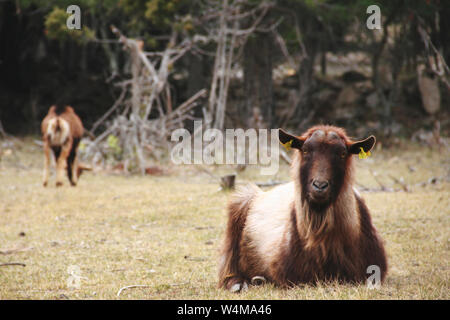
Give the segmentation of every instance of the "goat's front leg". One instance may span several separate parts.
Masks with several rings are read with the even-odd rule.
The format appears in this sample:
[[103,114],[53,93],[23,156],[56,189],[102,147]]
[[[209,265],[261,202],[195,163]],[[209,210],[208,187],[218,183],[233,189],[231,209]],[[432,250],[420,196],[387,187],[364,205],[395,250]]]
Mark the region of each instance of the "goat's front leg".
[[242,235],[246,217],[247,216],[248,206],[238,202],[229,204],[229,218],[226,231],[225,240],[223,244],[221,255],[221,260],[219,266],[219,282],[218,286],[234,292],[239,292],[247,289],[248,285],[246,279],[241,272],[239,265]]
[[58,187],[63,185],[63,182],[62,182],[66,165],[68,165],[67,160],[70,153],[71,147],[71,142],[68,142],[62,146],[61,151],[59,156],[56,160],[56,186]]
[[43,186],[46,187],[48,183],[49,174],[50,158],[50,147],[48,142],[46,138],[44,138],[44,161],[43,180]]
[[70,176],[71,174],[71,185],[75,187],[78,181],[78,157],[75,150],[75,154],[73,159],[68,160],[70,161],[71,160],[71,165],[70,167],[71,171]]

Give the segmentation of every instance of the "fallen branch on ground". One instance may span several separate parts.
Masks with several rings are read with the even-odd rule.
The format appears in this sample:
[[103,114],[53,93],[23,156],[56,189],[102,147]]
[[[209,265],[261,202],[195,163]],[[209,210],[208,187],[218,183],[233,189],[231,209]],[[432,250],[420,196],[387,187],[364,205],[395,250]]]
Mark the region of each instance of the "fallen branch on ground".
[[130,288],[142,288],[151,287],[148,285],[132,285],[123,287],[118,291],[117,296],[119,297],[122,292],[123,291]]
[[31,250],[34,248],[32,247],[26,247],[24,248],[20,248],[8,249],[4,249],[0,250],[0,254],[6,255],[18,252],[22,252],[26,251]]
[[385,188],[370,188],[363,185],[359,183],[357,183],[358,187],[358,190],[362,192],[397,192],[401,191],[401,189]]
[[405,192],[410,192],[410,190],[408,186],[403,182],[399,179],[391,175],[388,175],[395,183],[400,184]]
[[201,165],[197,166],[195,166],[195,168],[201,171],[206,173],[211,177],[217,180],[220,180],[220,177],[217,175],[213,173],[209,170],[203,166]]
[[377,174],[375,173],[371,170],[369,170],[369,171],[374,179],[380,186],[382,191],[389,191],[389,188],[385,187],[383,183],[377,178]]
[[267,187],[274,186],[282,184],[287,183],[287,181],[267,181],[269,182],[261,183],[254,183],[259,187]]
[[26,265],[26,264],[18,262],[13,262],[15,263],[0,263],[0,266],[20,266],[25,267]]

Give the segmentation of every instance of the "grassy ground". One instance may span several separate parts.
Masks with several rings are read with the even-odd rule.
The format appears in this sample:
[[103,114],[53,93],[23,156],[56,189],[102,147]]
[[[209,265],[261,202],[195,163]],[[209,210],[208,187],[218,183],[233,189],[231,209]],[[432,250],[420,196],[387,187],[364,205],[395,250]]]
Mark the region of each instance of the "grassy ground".
[[[0,164],[0,264],[19,262],[27,266],[0,266],[0,299],[446,299],[450,298],[449,240],[450,222],[450,185],[448,178],[450,171],[450,152],[446,150],[439,152],[413,146],[396,150],[377,150],[370,159],[357,160],[357,179],[359,184],[369,188],[380,188],[379,182],[388,187],[399,188],[388,175],[403,179],[412,192],[363,192],[375,224],[385,241],[390,267],[386,283],[379,290],[369,290],[365,286],[322,284],[283,290],[267,284],[237,295],[216,289],[218,249],[223,236],[226,218],[224,209],[229,193],[218,191],[218,182],[194,166],[173,168],[170,176],[158,177],[119,176],[100,172],[83,174],[78,187],[72,189],[67,183],[61,188],[55,189],[53,179],[49,188],[41,187],[41,170],[43,157],[39,148],[28,141],[11,150],[3,148]],[[268,181],[254,168],[250,168],[238,176],[238,181]],[[79,289],[68,288],[69,268],[79,268],[81,280]],[[283,165],[274,180],[288,180],[288,167]],[[434,177],[444,177],[448,180],[421,186],[416,184]],[[125,289],[117,298],[118,289],[129,285],[143,285],[147,286]],[[220,174],[231,172],[232,168],[217,168],[213,171]]]

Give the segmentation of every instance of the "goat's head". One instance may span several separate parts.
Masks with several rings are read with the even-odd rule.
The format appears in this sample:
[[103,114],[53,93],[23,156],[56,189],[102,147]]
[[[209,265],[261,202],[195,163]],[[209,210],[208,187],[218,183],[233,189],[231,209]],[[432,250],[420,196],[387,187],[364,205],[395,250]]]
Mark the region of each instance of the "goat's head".
[[60,146],[65,143],[70,133],[70,127],[67,121],[58,116],[49,120],[47,129],[46,134],[47,138],[51,144],[51,145]]
[[279,139],[282,144],[288,143],[291,147],[297,149],[300,154],[299,174],[302,194],[302,200],[308,201],[311,206],[320,209],[325,208],[331,204],[337,197],[344,183],[348,171],[351,170],[351,156],[360,153],[361,147],[366,152],[370,151],[374,145],[376,140],[373,135],[363,140],[354,142],[349,139],[343,129],[331,126],[317,126],[310,129],[301,136],[294,136],[280,129],[279,132]]

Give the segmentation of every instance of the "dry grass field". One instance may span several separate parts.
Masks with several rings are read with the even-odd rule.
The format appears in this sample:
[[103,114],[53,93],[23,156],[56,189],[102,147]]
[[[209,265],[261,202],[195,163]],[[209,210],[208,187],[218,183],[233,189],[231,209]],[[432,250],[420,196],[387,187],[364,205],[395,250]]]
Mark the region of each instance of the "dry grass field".
[[[13,148],[2,147],[0,164],[0,299],[450,299],[450,249],[449,245],[450,221],[450,150],[433,151],[420,146],[407,146],[394,150],[376,150],[371,158],[363,160],[356,159],[358,185],[370,188],[380,188],[380,184],[397,189],[403,188],[389,176],[404,180],[411,192],[362,192],[371,211],[375,225],[385,241],[390,267],[386,281],[380,289],[370,290],[364,285],[340,285],[333,283],[322,283],[316,286],[303,286],[285,290],[269,285],[254,287],[242,294],[232,294],[216,288],[218,252],[226,224],[225,206],[229,193],[218,190],[218,182],[196,166],[172,167],[169,175],[159,177],[114,175],[106,172],[89,172],[82,176],[77,188],[69,187],[67,180],[62,188],[55,188],[54,177],[47,188],[41,186],[42,152],[30,139],[24,139]],[[258,168],[249,168],[237,177],[238,184],[248,181],[288,180],[288,168],[284,163],[276,177],[260,177]],[[79,288],[72,288],[70,271],[76,269],[80,277]],[[233,171],[231,167],[208,168],[218,175]],[[124,289],[118,298],[118,290],[129,285],[143,285],[139,287]],[[434,177],[438,178],[437,183],[418,184]],[[25,265],[1,265],[6,263],[21,263]]]

